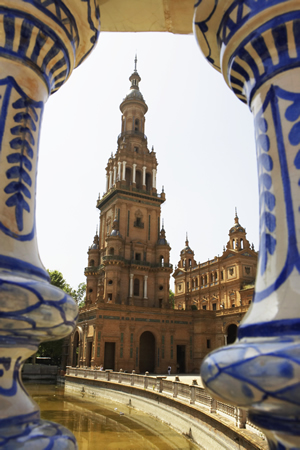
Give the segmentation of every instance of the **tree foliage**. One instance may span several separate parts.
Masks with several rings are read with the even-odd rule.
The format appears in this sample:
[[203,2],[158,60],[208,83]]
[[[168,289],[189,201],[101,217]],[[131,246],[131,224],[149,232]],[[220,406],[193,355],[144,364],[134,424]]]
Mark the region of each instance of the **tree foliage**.
[[169,302],[174,310],[175,307],[175,296],[174,292],[170,289],[169,290]]
[[[62,273],[57,270],[47,270],[50,277],[50,283],[55,286],[61,289],[73,298],[80,308],[84,305],[86,286],[83,282],[79,284],[77,289],[73,289],[65,280]],[[36,356],[45,357],[51,357],[51,364],[57,365],[59,366],[61,362],[62,352],[63,343],[64,339],[59,339],[61,340],[41,343],[38,349]]]

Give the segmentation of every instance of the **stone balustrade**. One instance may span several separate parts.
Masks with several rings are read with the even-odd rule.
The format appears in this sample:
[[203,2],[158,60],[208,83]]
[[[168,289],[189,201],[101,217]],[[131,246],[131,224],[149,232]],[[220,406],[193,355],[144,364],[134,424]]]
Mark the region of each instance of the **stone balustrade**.
[[175,381],[167,380],[165,376],[149,376],[148,372],[144,375],[140,375],[135,373],[117,372],[110,370],[101,371],[96,369],[73,367],[67,367],[66,372],[66,376],[97,380],[107,382],[122,384],[133,387],[158,392],[162,395],[176,399],[179,401],[190,404],[197,408],[202,408],[208,412],[221,416],[232,421],[237,428],[247,428],[261,435],[259,429],[249,421],[245,410],[217,401],[210,396],[205,389],[198,385],[195,379],[191,385],[184,383],[177,376]]

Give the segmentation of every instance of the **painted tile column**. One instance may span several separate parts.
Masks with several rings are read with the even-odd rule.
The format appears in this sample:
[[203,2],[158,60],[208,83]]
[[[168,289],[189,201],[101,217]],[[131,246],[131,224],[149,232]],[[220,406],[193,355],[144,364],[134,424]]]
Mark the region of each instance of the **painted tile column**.
[[210,0],[201,0],[196,4],[195,19],[195,33],[201,48],[209,63],[222,73],[227,84],[240,99],[249,105],[254,117],[259,185],[260,239],[259,264],[253,304],[239,327],[237,340],[234,344],[215,351],[205,359],[201,369],[203,380],[213,396],[232,403],[249,411],[250,420],[261,428],[267,436],[271,449],[300,448],[300,429],[299,425],[300,405],[300,258],[299,250],[300,232],[300,8],[299,1],[287,0],[230,0],[226,1]]
[[59,339],[69,334],[74,328],[78,314],[77,307],[72,298],[50,284],[48,275],[39,258],[36,237],[35,208],[36,176],[40,129],[44,105],[50,94],[56,92],[69,77],[73,69],[83,61],[96,43],[99,32],[99,11],[93,0],[51,0],[44,2],[36,0],[0,0],[0,178],[0,378],[0,446],[4,448],[38,448],[56,448],[73,449],[78,447],[74,437],[67,429],[57,424],[40,420],[39,407],[28,397],[21,380],[21,367],[25,360],[35,353],[41,341]]

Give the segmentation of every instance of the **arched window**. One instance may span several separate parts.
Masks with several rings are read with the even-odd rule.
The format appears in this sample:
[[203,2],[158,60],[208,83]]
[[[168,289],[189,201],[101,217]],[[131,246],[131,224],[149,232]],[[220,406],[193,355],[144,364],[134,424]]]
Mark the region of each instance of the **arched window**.
[[112,246],[109,250],[108,254],[110,255],[114,255],[114,249]]
[[183,262],[183,266],[184,268],[186,264],[186,260],[184,258]]
[[126,168],[125,175],[126,185],[129,186],[131,185],[131,168],[127,167]]
[[210,276],[211,279],[211,283],[215,282],[214,281],[214,275],[212,272]]
[[146,173],[146,190],[149,192],[151,190],[152,186],[152,177],[150,173]]
[[189,267],[191,267],[192,263],[191,259],[189,259]]
[[137,170],[136,173],[136,188],[138,189],[142,189],[142,175],[141,171]]
[[207,275],[205,275],[204,280],[204,284],[207,285]]
[[135,131],[139,131],[139,119],[135,119]]
[[215,281],[219,280],[218,279],[218,275],[216,271],[215,273]]
[[161,267],[164,267],[164,258],[161,254],[160,259],[160,263]]
[[233,239],[232,242],[232,248],[235,249],[235,239]]
[[243,249],[244,247],[244,243],[243,239],[240,239],[240,248]]
[[94,260],[92,260],[94,259],[90,260],[89,266],[94,266]]
[[140,283],[139,279],[135,278],[137,279],[134,279],[134,294],[135,296],[139,296],[140,284]]

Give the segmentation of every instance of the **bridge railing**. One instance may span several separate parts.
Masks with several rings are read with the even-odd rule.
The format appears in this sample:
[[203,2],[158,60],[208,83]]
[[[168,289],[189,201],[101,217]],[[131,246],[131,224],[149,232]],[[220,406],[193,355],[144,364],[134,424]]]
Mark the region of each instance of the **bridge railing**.
[[110,370],[101,371],[97,369],[73,367],[67,367],[66,371],[66,375],[81,378],[94,379],[133,386],[137,388],[156,391],[165,396],[175,398],[180,401],[191,404],[195,407],[206,409],[208,413],[218,414],[233,421],[238,428],[247,428],[261,435],[260,430],[249,421],[247,414],[243,409],[214,400],[202,387],[197,384],[197,379],[193,380],[191,385],[181,382],[179,377],[175,377],[175,381],[167,380],[165,376],[150,376],[148,372],[143,375],[136,374],[134,370],[132,373],[122,372],[114,372]]

